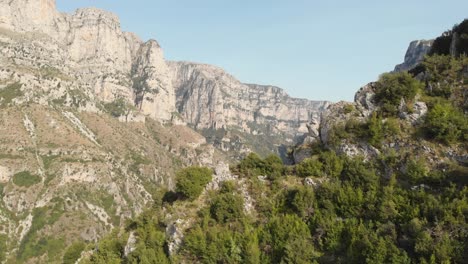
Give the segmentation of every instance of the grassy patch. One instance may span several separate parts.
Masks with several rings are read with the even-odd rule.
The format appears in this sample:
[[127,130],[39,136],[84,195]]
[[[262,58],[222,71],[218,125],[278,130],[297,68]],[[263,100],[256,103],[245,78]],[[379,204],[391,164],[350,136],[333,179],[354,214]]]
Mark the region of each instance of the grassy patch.
[[55,198],[50,201],[54,204],[47,207],[41,207],[33,209],[33,219],[30,230],[28,232],[21,243],[16,257],[22,262],[33,257],[40,256],[47,252],[50,261],[51,260],[57,258],[59,254],[63,249],[64,245],[64,240],[63,238],[39,236],[37,232],[46,226],[54,224],[64,214],[64,203],[62,199],[58,198]]
[[7,247],[7,236],[3,234],[0,234],[0,262],[2,262],[4,261],[6,257]]
[[2,103],[2,105],[6,105],[10,104],[13,100],[15,98],[23,95],[21,88],[22,84],[18,82],[11,84],[0,90],[0,96]]
[[51,155],[49,156],[41,156],[43,163],[45,171],[49,169],[51,165],[55,158],[56,159],[60,155]]
[[19,159],[23,158],[23,157],[19,155],[5,154],[0,154],[0,159]]
[[13,183],[18,186],[25,187],[30,187],[40,182],[41,182],[41,178],[39,176],[31,174],[29,171],[24,171],[22,172],[16,173],[13,177]]

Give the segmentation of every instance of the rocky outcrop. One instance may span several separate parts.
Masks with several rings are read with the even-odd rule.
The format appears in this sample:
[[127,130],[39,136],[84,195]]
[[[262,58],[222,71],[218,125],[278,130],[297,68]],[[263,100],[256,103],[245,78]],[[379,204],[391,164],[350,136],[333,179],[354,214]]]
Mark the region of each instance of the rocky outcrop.
[[148,114],[155,119],[160,120],[171,120],[172,114],[176,111],[175,104],[175,93],[170,76],[169,69],[164,58],[162,50],[158,43],[154,40],[150,40],[141,46],[137,57],[132,69],[133,83],[133,89],[135,92],[135,105],[139,106],[142,111]]
[[399,72],[411,70],[413,68],[422,61],[424,57],[430,50],[432,46],[433,42],[433,40],[418,40],[410,43],[406,53],[405,58],[403,63],[396,66],[394,70],[394,71]]
[[277,87],[242,83],[220,68],[208,65],[185,62],[170,62],[173,83],[176,90],[177,106],[178,111],[188,123],[199,129],[215,129],[235,127],[245,132],[253,134],[272,133],[294,135],[308,133],[307,125],[313,118],[318,118],[320,114],[330,103],[323,101],[314,101],[292,98],[283,90]]

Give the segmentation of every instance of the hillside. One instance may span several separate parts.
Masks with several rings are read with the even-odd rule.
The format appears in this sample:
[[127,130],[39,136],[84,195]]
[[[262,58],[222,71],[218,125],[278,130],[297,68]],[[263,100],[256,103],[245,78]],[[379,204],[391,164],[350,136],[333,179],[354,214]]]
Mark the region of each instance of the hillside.
[[[137,35],[121,30],[119,18],[112,13],[94,8],[78,9],[72,14],[58,12],[54,0],[35,1],[23,0],[0,0],[0,237],[0,262],[17,263],[61,263],[66,248],[79,241],[93,243],[114,229],[125,226],[127,220],[138,216],[162,197],[167,191],[175,189],[175,175],[179,169],[192,165],[208,166],[223,176],[228,169],[229,163],[246,155],[253,150],[264,154],[286,152],[286,146],[295,142],[304,134],[306,125],[319,115],[329,103],[290,98],[281,88],[243,84],[216,66],[166,61],[161,47],[156,40],[142,41]],[[167,215],[166,221],[173,224],[178,218]],[[292,115],[283,109],[296,109]]]
[[[107,236],[96,246],[83,246],[82,263],[120,262],[179,263],[467,263],[468,255],[468,137],[467,99],[468,58],[462,54],[442,54],[431,47],[427,51],[430,55],[422,58],[411,72],[396,72],[383,74],[377,82],[369,83],[356,93],[355,102],[340,102],[332,105],[322,114],[318,131],[312,128],[303,143],[294,148],[295,165],[286,165],[275,155],[262,158],[255,154],[249,155],[222,176],[192,166],[177,174],[175,193],[162,198],[155,206],[128,224],[126,229]],[[178,217],[177,224],[171,224],[166,221],[167,212]],[[187,184],[186,179],[192,179],[192,184]]]
[[199,63],[167,61],[157,40],[142,41],[135,34],[121,31],[119,17],[109,12],[93,8],[78,9],[72,14],[57,12],[55,0],[0,0],[0,263],[467,263],[468,242],[468,98],[467,19],[433,41],[411,42],[403,64],[357,91],[354,102],[334,103],[293,98],[276,86],[243,83],[219,67]]

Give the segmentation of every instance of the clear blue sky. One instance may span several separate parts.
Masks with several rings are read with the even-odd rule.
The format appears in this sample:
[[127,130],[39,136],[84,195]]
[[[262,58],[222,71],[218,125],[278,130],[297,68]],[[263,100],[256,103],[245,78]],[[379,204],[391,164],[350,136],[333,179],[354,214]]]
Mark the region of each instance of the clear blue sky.
[[104,0],[56,0],[60,11],[72,12],[75,8],[93,6],[111,11],[119,15],[124,30],[134,32],[145,40],[154,38],[163,46],[167,60],[183,60],[213,64],[223,68],[243,82],[275,85],[286,89],[292,96],[335,101],[344,100],[353,100],[354,93],[361,86],[376,79],[380,73],[392,70],[394,66],[402,61],[409,42],[413,40],[433,38],[468,17],[468,0],[396,0],[392,1],[366,0],[355,1],[335,0],[320,1],[310,0],[175,0],[138,0],[126,1]]

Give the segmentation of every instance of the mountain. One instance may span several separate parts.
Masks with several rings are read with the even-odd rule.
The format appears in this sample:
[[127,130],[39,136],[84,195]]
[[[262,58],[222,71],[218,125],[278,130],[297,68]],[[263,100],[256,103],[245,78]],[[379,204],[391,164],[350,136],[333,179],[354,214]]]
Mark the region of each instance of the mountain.
[[[330,103],[291,98],[281,88],[242,83],[216,66],[166,61],[160,45],[154,40],[143,41],[133,34],[121,30],[118,17],[111,13],[93,8],[78,9],[72,14],[58,13],[54,0],[0,0],[0,156],[0,260],[7,258],[11,262],[47,263],[61,262],[65,248],[77,241],[96,241],[113,229],[124,225],[127,219],[137,216],[175,186],[176,172],[181,168],[192,165],[203,165],[214,169],[220,178],[227,174],[229,163],[246,155],[253,150],[261,153],[282,152],[286,158],[286,148],[301,138],[307,130],[307,125],[317,119]],[[179,216],[167,214],[167,221],[173,223]]]
[[461,45],[466,37],[462,30],[468,19],[435,40],[424,58],[408,71],[396,71],[382,74],[377,81],[365,85],[356,92],[354,101],[331,104],[321,115],[318,124],[308,125],[308,132],[301,143],[292,148],[295,165],[286,165],[277,156],[271,155],[264,158],[252,153],[226,170],[213,172],[203,168],[189,167],[179,171],[173,193],[128,223],[125,227],[103,238],[95,245],[69,247],[65,255],[72,260],[80,259],[82,263],[100,263],[104,262],[127,263],[141,262],[158,263],[381,263],[465,263],[468,258],[468,93],[468,58],[464,52],[468,45]]

